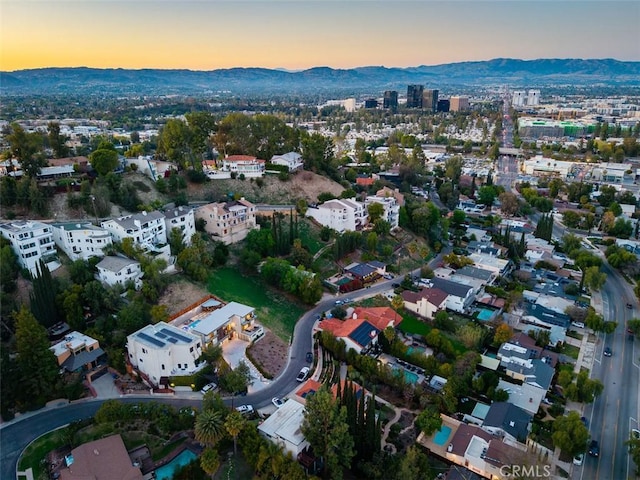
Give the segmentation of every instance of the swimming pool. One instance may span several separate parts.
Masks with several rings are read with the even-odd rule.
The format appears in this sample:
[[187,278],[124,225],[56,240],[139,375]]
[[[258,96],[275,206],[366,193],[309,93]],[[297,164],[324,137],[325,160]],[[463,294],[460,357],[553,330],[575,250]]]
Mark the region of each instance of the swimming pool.
[[179,454],[169,463],[159,468],[155,472],[155,476],[156,480],[170,480],[172,479],[177,468],[184,466],[190,463],[197,458],[197,455],[189,449],[186,449]]
[[423,347],[416,347],[412,346],[407,349],[407,354],[418,353],[425,354],[426,349]]
[[452,430],[449,426],[443,425],[436,433],[434,437],[434,443],[441,446],[445,444],[447,441]]
[[489,321],[493,317],[494,311],[489,309],[482,308],[478,310],[477,318],[482,321]]
[[409,383],[414,384],[418,383],[419,379],[419,378],[418,374],[409,371],[405,369],[401,369],[396,367],[395,369],[399,374],[401,370],[402,371],[404,376],[405,381]]

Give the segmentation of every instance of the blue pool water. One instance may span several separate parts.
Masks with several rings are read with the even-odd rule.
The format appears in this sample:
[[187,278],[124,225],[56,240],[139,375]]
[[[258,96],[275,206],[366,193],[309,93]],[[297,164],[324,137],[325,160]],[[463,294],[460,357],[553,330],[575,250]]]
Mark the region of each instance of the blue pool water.
[[440,430],[435,434],[434,439],[434,443],[441,446],[445,444],[450,436],[452,429],[448,426],[445,425],[440,428]]
[[407,354],[416,353],[420,353],[424,354],[426,350],[424,347],[412,347],[414,346],[407,348]]
[[495,312],[492,310],[481,308],[478,312],[477,318],[480,320],[485,321],[489,321]]
[[190,450],[186,449],[176,456],[172,461],[165,465],[159,468],[155,472],[155,476],[156,480],[171,480],[177,468],[184,466],[190,463],[198,456]]
[[404,369],[396,368],[396,370],[398,373],[401,371],[403,372],[405,381],[410,383],[415,384],[419,381],[419,377],[416,373],[408,371],[409,370]]

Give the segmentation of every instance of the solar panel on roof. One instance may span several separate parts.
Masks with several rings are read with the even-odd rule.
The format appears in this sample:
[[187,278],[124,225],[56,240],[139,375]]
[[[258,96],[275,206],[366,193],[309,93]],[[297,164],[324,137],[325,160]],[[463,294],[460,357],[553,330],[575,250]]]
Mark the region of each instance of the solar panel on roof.
[[169,342],[173,344],[175,344],[179,341],[175,338],[169,337],[169,338],[165,339]]
[[145,333],[140,333],[139,332],[138,337],[154,345],[160,347],[164,347],[165,343],[158,339],[150,336]]
[[378,335],[379,331],[372,325],[368,322],[364,322],[354,330],[349,336],[353,341],[360,345],[364,347],[368,345],[372,340],[374,338]]
[[181,334],[177,332],[164,328],[159,331],[170,337],[182,341],[186,343],[191,343],[192,339]]
[[157,338],[161,338],[163,339],[167,337],[167,335],[162,332],[155,332],[155,336],[159,337]]

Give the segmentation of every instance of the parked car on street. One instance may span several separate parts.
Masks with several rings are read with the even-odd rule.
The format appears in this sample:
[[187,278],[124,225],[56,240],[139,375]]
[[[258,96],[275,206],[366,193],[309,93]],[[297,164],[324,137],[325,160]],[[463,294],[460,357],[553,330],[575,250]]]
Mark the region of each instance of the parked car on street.
[[302,382],[305,381],[309,372],[309,367],[303,367],[300,371],[296,379],[298,382]]
[[277,408],[281,407],[285,402],[284,400],[278,397],[273,397],[272,400],[273,405]]
[[245,404],[237,407],[236,406],[236,411],[244,415],[246,415],[250,414],[254,412],[254,409],[252,405]]
[[216,390],[217,386],[214,382],[206,384],[201,390],[201,393],[204,394],[210,391]]
[[600,456],[599,455],[599,445],[598,441],[594,440],[591,440],[588,451],[589,455],[596,457]]
[[580,453],[573,458],[573,464],[579,466],[583,464],[584,457],[584,453]]
[[612,350],[608,347],[607,346],[604,350],[603,355],[607,357],[611,357],[612,355]]

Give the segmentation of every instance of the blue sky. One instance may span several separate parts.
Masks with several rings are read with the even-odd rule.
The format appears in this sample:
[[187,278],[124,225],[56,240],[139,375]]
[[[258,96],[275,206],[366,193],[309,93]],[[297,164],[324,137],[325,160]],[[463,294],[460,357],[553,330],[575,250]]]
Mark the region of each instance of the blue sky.
[[314,0],[280,1],[273,0],[199,1],[140,0],[122,1],[85,0],[65,1],[0,0],[0,70],[57,66],[121,67],[126,68],[188,68],[196,70],[237,67],[260,67],[298,69],[320,66],[339,68],[373,65],[404,67],[503,57],[530,59],[539,58],[616,58],[622,60],[640,60],[640,1],[589,0],[523,1],[419,1]]

